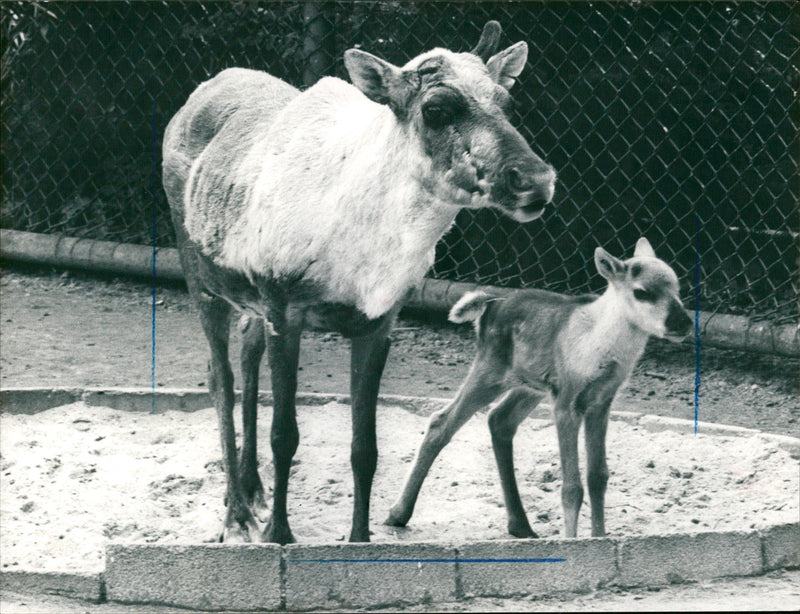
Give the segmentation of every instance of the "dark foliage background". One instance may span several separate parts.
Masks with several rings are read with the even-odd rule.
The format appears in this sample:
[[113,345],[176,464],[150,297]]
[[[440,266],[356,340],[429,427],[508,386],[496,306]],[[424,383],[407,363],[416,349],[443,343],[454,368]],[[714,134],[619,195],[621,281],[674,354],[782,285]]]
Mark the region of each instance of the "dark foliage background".
[[160,185],[160,139],[167,122],[199,83],[231,65],[267,70],[298,86],[308,86],[324,73],[345,77],[342,51],[356,45],[398,64],[435,45],[466,51],[474,45],[486,20],[495,18],[504,26],[503,45],[526,39],[530,47],[528,64],[513,92],[518,103],[513,120],[536,150],[559,171],[555,208],[544,219],[522,226],[490,211],[462,212],[453,230],[439,243],[434,277],[509,286],[535,286],[570,292],[595,290],[602,285],[590,260],[597,244],[618,255],[629,255],[638,236],[647,236],[661,257],[673,264],[685,286],[687,306],[794,321],[798,314],[798,91],[800,84],[800,11],[796,2],[368,2],[354,3],[136,2],[2,3],[2,227],[141,243],[174,244],[166,201]]

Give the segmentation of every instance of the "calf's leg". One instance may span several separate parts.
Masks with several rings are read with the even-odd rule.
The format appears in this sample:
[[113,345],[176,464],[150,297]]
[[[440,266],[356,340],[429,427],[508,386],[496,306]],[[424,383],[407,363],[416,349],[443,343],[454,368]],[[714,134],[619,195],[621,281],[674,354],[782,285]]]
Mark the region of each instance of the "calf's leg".
[[473,414],[496,398],[501,391],[501,385],[496,371],[476,358],[454,401],[444,409],[433,414],[430,419],[425,436],[413,462],[411,469],[406,479],[400,496],[391,509],[385,524],[392,526],[405,526],[412,515],[419,492],[427,474],[435,459],[456,432]]
[[538,536],[531,528],[521,501],[515,477],[513,457],[513,438],[519,425],[540,402],[545,394],[526,388],[514,388],[490,411],[488,420],[492,439],[493,449],[499,472],[508,516],[508,530],[511,535],[522,538],[534,538]]
[[575,411],[573,399],[564,393],[557,398],[555,408],[555,417],[559,446],[562,475],[562,502],[566,537],[576,537],[578,516],[583,500],[583,490],[580,479],[579,463],[577,443],[579,430],[582,416]]
[[587,471],[587,484],[591,508],[592,537],[605,537],[604,514],[604,499],[609,475],[607,466],[605,442],[609,415],[608,405],[586,414],[584,427],[585,435]]

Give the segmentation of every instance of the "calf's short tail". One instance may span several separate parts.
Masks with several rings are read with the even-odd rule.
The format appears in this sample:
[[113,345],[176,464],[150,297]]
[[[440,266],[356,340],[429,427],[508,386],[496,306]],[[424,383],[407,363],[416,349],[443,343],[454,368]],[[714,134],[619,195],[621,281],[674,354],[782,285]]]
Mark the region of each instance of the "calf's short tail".
[[449,313],[449,320],[455,323],[461,323],[471,321],[477,321],[485,311],[487,302],[496,298],[484,292],[478,291],[473,291],[463,295],[451,309]]

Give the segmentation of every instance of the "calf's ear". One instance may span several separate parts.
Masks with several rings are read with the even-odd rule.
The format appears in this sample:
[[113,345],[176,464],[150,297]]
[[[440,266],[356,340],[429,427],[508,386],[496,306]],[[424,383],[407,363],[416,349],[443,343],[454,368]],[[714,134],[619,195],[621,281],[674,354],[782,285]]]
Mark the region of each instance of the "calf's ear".
[[516,78],[522,71],[527,60],[528,50],[528,46],[524,41],[520,41],[504,50],[491,57],[486,64],[492,79],[507,90],[511,88],[515,82]]
[[623,278],[626,270],[626,266],[624,262],[613,256],[601,247],[597,247],[594,256],[595,264],[598,271],[603,277],[610,281]]
[[386,61],[366,52],[356,49],[348,49],[344,55],[344,62],[352,83],[370,99],[380,104],[387,104],[401,119],[405,117],[411,95],[415,89],[412,82],[401,69]]
[[650,243],[645,237],[641,237],[637,242],[634,253],[634,257],[656,257],[655,253]]

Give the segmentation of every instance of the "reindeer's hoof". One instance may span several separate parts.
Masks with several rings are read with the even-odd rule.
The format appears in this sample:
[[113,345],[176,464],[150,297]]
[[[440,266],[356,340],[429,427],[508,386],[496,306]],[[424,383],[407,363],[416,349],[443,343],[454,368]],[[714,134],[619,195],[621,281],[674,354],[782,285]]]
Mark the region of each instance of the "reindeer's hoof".
[[262,541],[270,543],[276,543],[282,545],[292,543],[296,543],[288,524],[279,524],[274,522],[271,518],[262,535]]
[[263,491],[257,491],[248,502],[248,505],[257,521],[262,525],[267,523],[270,517],[269,510],[264,497]]
[[238,520],[231,517],[227,518],[224,526],[218,541],[225,543],[249,543],[261,541],[259,528],[257,523],[252,515],[248,513],[247,517],[242,520]]
[[370,530],[360,530],[352,529],[349,539],[349,542],[354,543],[365,543],[370,542]]

